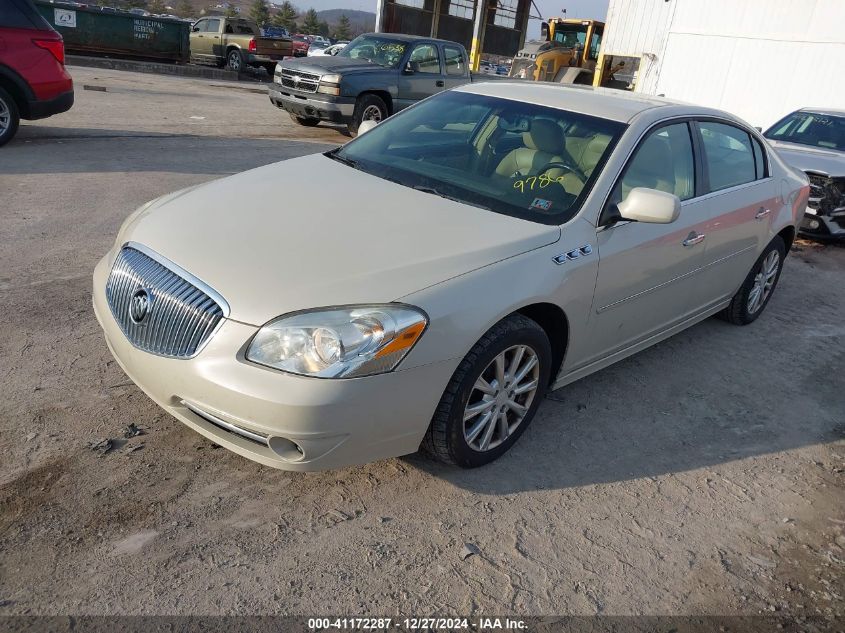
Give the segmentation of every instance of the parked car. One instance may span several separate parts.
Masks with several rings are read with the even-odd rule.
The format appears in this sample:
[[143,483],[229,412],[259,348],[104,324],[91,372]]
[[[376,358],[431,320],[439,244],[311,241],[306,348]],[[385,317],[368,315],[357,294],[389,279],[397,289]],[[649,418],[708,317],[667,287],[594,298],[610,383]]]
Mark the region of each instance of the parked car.
[[309,39],[301,35],[294,35],[292,39],[293,41],[293,50],[292,55],[295,57],[302,57],[307,56],[311,43]]
[[348,43],[339,43],[328,46],[324,48],[312,45],[308,52],[308,56],[333,56],[338,54]]
[[207,17],[199,20],[192,27],[190,37],[191,60],[198,63],[213,63],[237,72],[242,72],[246,66],[264,67],[270,76],[273,75],[276,63],[284,57],[293,55],[293,44],[291,38],[262,36],[259,27],[255,22],[242,18]]
[[31,120],[44,118],[67,111],[72,107],[74,100],[73,82],[65,67],[65,55],[62,37],[37,11],[30,0],[3,0],[4,4],[0,8],[0,146],[9,142],[16,134],[21,118]]
[[[274,105],[287,111],[295,122],[304,126],[314,126],[323,121],[346,124],[352,135],[364,120],[380,121],[430,95],[472,81],[465,48],[455,42],[405,35],[373,33],[357,37],[335,56],[314,56],[304,60],[285,60],[277,67],[273,85],[269,89],[269,98]],[[478,80],[493,80],[494,76],[480,76]]]
[[809,236],[845,238],[845,110],[825,108],[808,108],[791,113],[768,129],[764,135],[787,162],[808,175],[811,190],[808,209],[799,230]]
[[315,41],[310,44],[307,52],[307,56],[322,55],[324,50],[330,45],[320,42]]
[[273,37],[290,38],[290,34],[284,27],[276,26],[265,26],[261,28],[262,35],[268,37]]
[[[300,471],[334,468],[425,450],[441,460],[469,468],[487,463],[507,452],[531,422],[547,390],[563,387],[717,313],[738,326],[755,322],[771,299],[809,196],[808,179],[785,163],[752,127],[721,111],[649,97],[527,82],[467,85],[437,95],[378,124],[366,121],[358,138],[337,149],[270,165],[164,196],[141,207],[124,222],[111,249],[93,272],[94,306],[112,353],[133,380],[171,415],[218,444],[265,465]],[[279,191],[285,191],[285,205],[265,205]]]

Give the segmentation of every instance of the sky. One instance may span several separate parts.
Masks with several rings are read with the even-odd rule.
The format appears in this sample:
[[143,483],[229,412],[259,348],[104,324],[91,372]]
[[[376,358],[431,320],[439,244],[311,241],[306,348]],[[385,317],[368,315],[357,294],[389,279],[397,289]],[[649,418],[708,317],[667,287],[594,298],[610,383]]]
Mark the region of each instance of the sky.
[[[605,20],[608,8],[609,0],[534,0],[536,8],[532,10],[532,15],[536,15],[537,8],[545,20],[551,17],[562,17],[562,10],[566,8],[566,17]],[[539,37],[541,21],[531,19],[526,40],[534,39]]]
[[[578,18],[589,18],[603,20],[606,16],[609,0],[534,0],[543,18],[561,16],[564,8],[567,12],[567,17]],[[314,7],[317,11],[338,8],[375,12],[376,6],[375,0],[293,0],[294,4],[303,9]],[[540,26],[540,20],[530,20],[527,39],[539,38]],[[273,0],[280,4],[282,0]],[[532,10],[532,15],[536,14],[536,10]]]

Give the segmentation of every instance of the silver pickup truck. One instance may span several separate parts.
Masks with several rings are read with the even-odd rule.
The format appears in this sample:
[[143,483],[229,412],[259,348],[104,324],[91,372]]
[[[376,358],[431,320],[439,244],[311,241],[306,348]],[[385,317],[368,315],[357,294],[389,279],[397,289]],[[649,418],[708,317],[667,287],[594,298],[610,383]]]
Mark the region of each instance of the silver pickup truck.
[[269,98],[274,105],[287,111],[298,124],[313,127],[321,121],[346,124],[351,134],[355,135],[361,122],[367,120],[379,121],[402,109],[438,92],[474,81],[488,81],[496,78],[486,75],[473,76],[469,69],[467,52],[461,44],[451,41],[397,34],[370,33],[359,36],[334,56],[316,56],[298,59],[286,59],[276,66],[273,85],[269,88]]

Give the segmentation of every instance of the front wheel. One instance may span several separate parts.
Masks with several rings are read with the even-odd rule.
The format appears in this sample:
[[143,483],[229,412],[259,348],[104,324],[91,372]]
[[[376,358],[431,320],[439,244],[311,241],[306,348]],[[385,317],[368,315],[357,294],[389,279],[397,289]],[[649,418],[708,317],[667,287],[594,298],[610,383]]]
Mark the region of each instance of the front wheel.
[[551,368],[551,345],[545,332],[535,321],[517,314],[505,318],[490,329],[474,346],[456,369],[439,403],[421,447],[438,460],[466,468],[481,466],[495,460],[510,449],[531,422],[547,389]]
[[380,122],[388,117],[388,111],[385,102],[379,96],[372,94],[365,94],[358,98],[355,107],[353,115],[353,120],[347,125],[350,135],[355,136],[361,123],[366,120],[371,120]]
[[732,299],[730,304],[719,314],[722,318],[731,323],[738,325],[746,325],[757,319],[762,313],[776,288],[780,275],[786,253],[785,245],[781,237],[776,236],[765,249],[758,259],[742,285]]
[[0,88],[0,146],[4,145],[14,137],[18,129],[20,119],[19,112],[17,105],[13,98],[2,88]]

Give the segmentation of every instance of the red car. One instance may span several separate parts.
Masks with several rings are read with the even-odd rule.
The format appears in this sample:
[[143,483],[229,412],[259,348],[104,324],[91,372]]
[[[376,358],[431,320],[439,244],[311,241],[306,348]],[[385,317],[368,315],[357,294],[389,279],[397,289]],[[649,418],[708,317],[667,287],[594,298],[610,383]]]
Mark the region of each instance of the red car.
[[311,43],[310,39],[306,36],[298,34],[293,36],[293,55],[296,57],[302,57],[306,56]]
[[72,107],[74,99],[73,82],[64,65],[64,44],[61,36],[37,11],[30,0],[0,0],[0,146],[10,141],[17,131],[20,119],[39,119],[66,111]]

